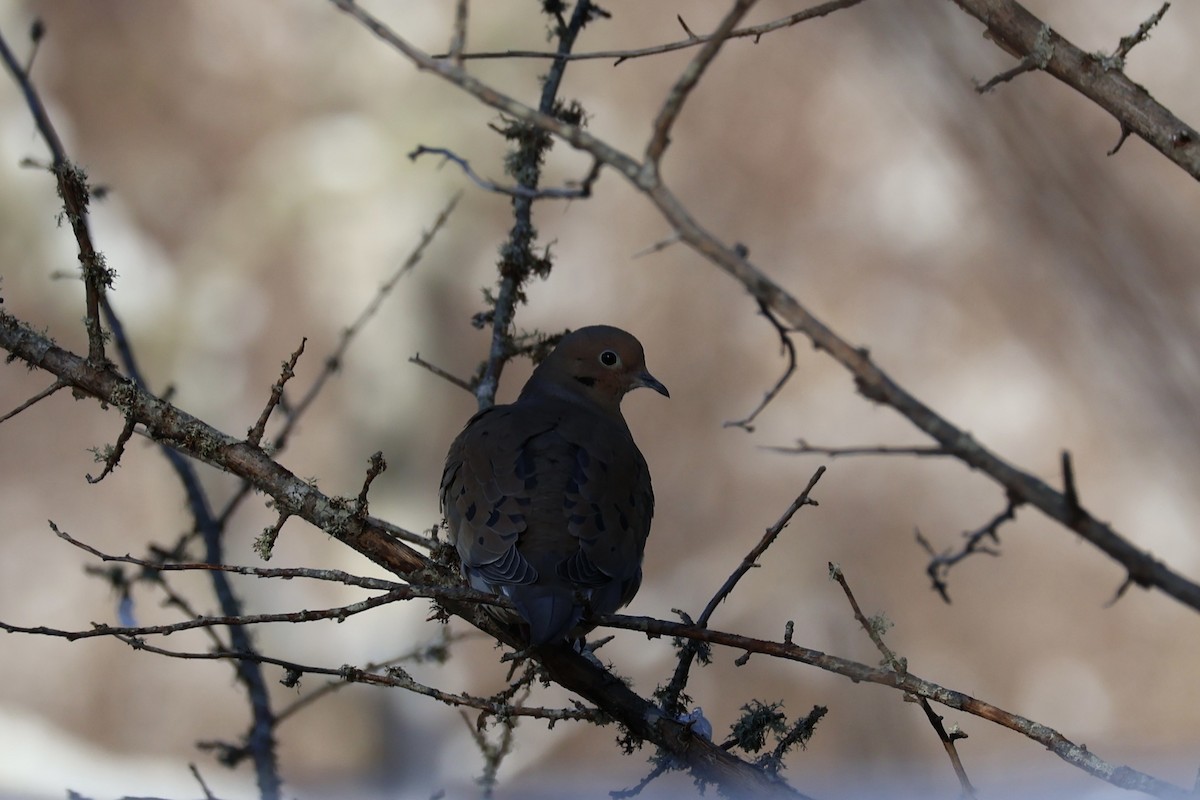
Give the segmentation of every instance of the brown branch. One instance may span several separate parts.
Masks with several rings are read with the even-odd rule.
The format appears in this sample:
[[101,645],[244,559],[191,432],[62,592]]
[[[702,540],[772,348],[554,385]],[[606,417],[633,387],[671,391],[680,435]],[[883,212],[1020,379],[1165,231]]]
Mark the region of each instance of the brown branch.
[[[716,609],[729,595],[744,575],[757,565],[758,560],[774,542],[796,513],[805,505],[817,505],[816,501],[810,499],[810,494],[826,470],[823,466],[818,468],[803,491],[795,499],[776,522],[766,530],[758,543],[754,546],[711,598],[694,624],[701,628],[706,627]],[[691,665],[701,649],[693,642],[682,648],[671,680],[661,694],[660,706],[666,713],[679,714],[682,710],[679,703],[679,698],[686,686]],[[691,620],[684,615],[684,621],[690,624]]]
[[417,353],[409,358],[409,362],[421,367],[427,370],[436,376],[469,393],[474,394],[474,389],[471,382],[465,381],[440,367],[425,360]]
[[103,460],[104,467],[99,476],[94,477],[89,473],[84,476],[89,484],[95,484],[101,481],[116,468],[127,444],[134,432],[136,423],[130,419],[126,419],[122,429],[114,445],[101,449],[93,449],[93,453],[98,461]]
[[[465,60],[496,59],[549,59],[562,58],[569,61],[592,60],[598,59],[615,61],[614,66],[628,60],[657,55],[703,45],[712,39],[714,35],[695,35],[684,25],[688,38],[684,40],[637,49],[596,51],[561,55],[546,51],[514,50],[464,53],[460,56]],[[766,34],[779,30],[859,4],[864,0],[831,0],[767,23],[734,30],[725,39],[753,38],[755,44]],[[432,56],[437,59],[449,58],[451,54],[446,53]]]
[[[67,532],[59,528],[53,521],[49,521],[49,526],[58,537],[104,562],[130,564],[154,572],[189,572],[196,571],[221,572],[269,579],[276,578],[287,580],[300,578],[337,583],[353,587],[390,592],[406,590],[410,585],[382,579],[356,575],[339,570],[294,567],[284,568],[265,568],[205,562],[188,562],[167,560],[167,553],[154,560],[106,553],[73,537]],[[475,599],[492,604],[504,605],[505,601],[479,594]],[[472,595],[463,595],[462,599],[472,599]]]
[[[439,636],[435,643],[423,645],[409,652],[385,661],[369,663],[360,669],[365,672],[378,672],[387,667],[407,662],[421,663],[429,660],[444,661],[445,652],[452,641],[464,639],[471,634],[464,633],[450,633],[448,626],[438,626]],[[329,681],[295,700],[289,705],[279,710],[276,716],[276,723],[279,724],[325,697],[351,684],[345,680]]]
[[793,644],[763,640],[708,628],[700,628],[671,621],[620,615],[608,615],[597,619],[600,624],[609,627],[643,632],[651,638],[662,636],[680,637],[807,664],[846,677],[855,682],[868,682],[890,687],[984,719],[1019,733],[1044,746],[1064,761],[1114,786],[1159,797],[1182,800],[1192,796],[1188,791],[1155,777],[1126,766],[1119,766],[1103,760],[1084,745],[1076,744],[1052,728],[1007,711],[987,702],[916,676],[909,672],[900,673],[890,668],[877,668]]
[[775,330],[780,339],[781,348],[787,359],[787,365],[783,374],[777,381],[766,393],[758,405],[753,409],[751,413],[741,420],[724,422],[722,427],[738,427],[753,433],[754,428],[751,423],[775,398],[791,378],[797,368],[797,359],[795,346],[791,339],[789,330],[779,322],[770,309],[759,299],[760,314],[766,317]]
[[676,196],[665,187],[653,171],[644,171],[639,162],[581,129],[529,107],[493,89],[445,61],[434,60],[349,0],[332,0],[381,39],[410,59],[420,69],[431,71],[491,107],[552,133],[614,168],[647,196],[691,248],[743,284],[752,295],[766,304],[791,327],[808,336],[817,349],[825,351],[854,376],[859,391],[869,399],[891,406],[956,458],[1000,484],[1011,497],[1030,504],[1079,535],[1126,568],[1131,581],[1139,586],[1157,588],[1180,602],[1200,611],[1200,586],[1138,548],[1082,508],[1077,515],[1064,496],[1034,476],[1010,465],[906,391],[874,362],[867,351],[849,343],[824,324],[778,284],[753,265],[738,247],[728,246],[698,224]]
[[103,256],[95,249],[91,238],[87,213],[90,195],[86,174],[68,158],[64,147],[28,74],[0,34],[0,56],[21,90],[38,130],[52,155],[51,169],[57,181],[59,195],[63,202],[64,214],[75,236],[85,289],[85,325],[89,346],[89,360],[97,366],[106,363],[104,344],[105,338],[100,322],[101,299],[107,287],[111,286],[114,275],[105,265]]
[[[286,448],[291,435],[299,421],[319,395],[328,381],[340,368],[345,355],[358,333],[377,312],[402,277],[406,275],[419,263],[428,247],[447,222],[461,197],[461,193],[456,193],[438,215],[430,228],[422,233],[420,240],[402,263],[382,284],[351,325],[344,329],[334,350],[326,359],[322,370],[296,404],[288,409],[284,422],[272,441],[272,452],[277,454]],[[249,496],[253,487],[250,483],[244,483],[217,516],[223,526],[244,499]],[[407,537],[417,535],[404,532],[406,541],[415,541]]]
[[990,539],[994,544],[999,545],[998,529],[1004,523],[1015,519],[1015,513],[1021,502],[1010,495],[1006,508],[986,524],[975,530],[963,532],[964,542],[957,551],[947,550],[939,554],[917,528],[915,532],[916,541],[931,557],[926,569],[933,587],[946,603],[950,603],[946,578],[951,568],[968,557],[979,554],[999,556],[1000,552],[984,543],[985,538]]
[[377,451],[369,458],[369,467],[365,477],[364,482],[356,501],[356,510],[359,515],[365,517],[368,512],[368,493],[371,485],[375,479],[387,469],[387,463],[383,456],[382,451]]
[[1134,33],[1121,38],[1117,48],[1109,59],[1115,60],[1115,67],[1123,69],[1125,60],[1131,51],[1133,47],[1149,38],[1150,30],[1157,25],[1170,7],[1170,2],[1164,2],[1160,8],[1140,24],[1138,28]]
[[661,159],[670,141],[670,132],[691,92],[728,38],[738,22],[754,4],[757,0],[735,0],[733,6],[693,59],[685,68],[668,94],[653,124],[652,136],[645,149],[644,165],[657,173]]
[[[902,674],[907,672],[907,661],[896,656],[883,640],[883,630],[886,620],[880,617],[869,619],[864,615],[840,567],[829,563],[830,576],[841,586],[855,617],[892,670]],[[944,747],[960,784],[963,797],[973,798],[977,796],[962,763],[955,744],[956,739],[967,737],[959,731],[954,734],[948,733],[942,723],[942,718],[934,712],[928,700],[922,696],[917,699]]]
[[64,381],[56,380],[48,387],[30,398],[9,412],[0,417],[0,423],[7,421],[68,385]]
[[[491,341],[483,369],[474,387],[478,408],[483,409],[494,404],[501,374],[513,354],[512,331],[516,308],[524,300],[523,286],[533,276],[547,277],[550,270],[549,258],[534,253],[536,234],[532,214],[534,197],[517,195],[512,200],[513,223],[497,264],[500,280],[488,314],[477,318],[479,328],[491,322]],[[539,127],[521,119],[507,120],[502,134],[516,145],[506,158],[507,168],[525,191],[536,191],[542,174],[542,163],[553,142]],[[568,62],[563,58],[556,58],[543,80],[538,112],[552,118],[562,116],[581,121],[575,105],[561,105],[557,96]],[[590,0],[578,0],[568,22],[558,16],[556,28],[558,39],[557,53],[563,57],[573,49],[578,35],[598,11]],[[601,161],[597,158],[590,173],[592,181],[598,174]],[[346,10],[351,10],[353,3],[338,4]],[[543,6],[544,13],[550,13],[551,4]]]
[[247,443],[257,447],[261,442],[265,432],[265,428],[271,414],[281,401],[285,385],[295,374],[294,370],[305,348],[307,337],[303,337],[299,346],[291,355],[288,361],[283,363],[280,377],[272,386],[268,401],[255,424],[247,433]]
[[309,674],[336,676],[345,682],[400,688],[427,696],[449,705],[475,708],[496,716],[520,716],[545,719],[552,721],[569,720],[597,721],[597,711],[585,708],[549,708],[516,706],[484,697],[473,696],[466,693],[448,693],[418,682],[402,669],[392,668],[380,674],[349,665],[334,668],[302,664],[255,653],[232,651],[191,652],[170,650],[145,643],[137,638],[117,634],[116,637],[137,650],[168,657],[187,660],[246,661],[258,664],[277,666],[287,671],[290,679]]
[[572,186],[569,180],[567,188],[552,188],[548,189],[532,188],[524,185],[506,186],[481,177],[472,169],[468,161],[445,148],[420,145],[407,155],[410,160],[415,161],[422,155],[440,155],[444,160],[455,163],[474,184],[487,191],[511,197],[519,197],[527,199],[577,199],[591,197],[592,187],[599,174],[600,162],[596,161],[582,181],[577,182]]
[[[385,569],[427,583],[434,579],[456,582],[459,578],[387,533],[373,518],[355,515],[351,499],[330,498],[271,459],[264,451],[219,431],[145,391],[108,368],[99,368],[60,347],[0,310],[0,347],[27,363],[68,381],[72,387],[120,409],[144,426],[156,441],[241,478],[273,498],[276,510],[305,519]],[[598,706],[625,726],[633,737],[651,740],[692,769],[699,778],[723,784],[729,791],[767,796],[792,796],[796,794],[785,782],[691,734],[686,725],[662,715],[654,705],[628,688],[622,681],[567,647],[546,647],[536,653],[554,681]],[[460,589],[465,600],[451,599],[442,591],[442,606],[517,650],[524,646],[514,633],[478,611],[476,599]],[[240,654],[255,663],[280,663],[253,653]],[[153,652],[167,652],[133,639],[140,648]]]
[[1129,131],[1137,135],[1194,178],[1200,179],[1200,134],[1155,100],[1146,89],[1129,79],[1107,56],[1084,52],[1013,0],[952,0],[955,4],[985,25],[990,39],[1007,52],[1045,72],[1079,92],[1113,116],[1122,127],[1122,134]]
[[[478,593],[463,588],[408,586],[354,603],[332,608],[279,613],[247,614],[232,616],[203,616],[170,624],[142,626],[114,626],[92,622],[93,627],[85,630],[67,630],[40,626],[26,627],[0,621],[0,631],[65,639],[69,641],[109,636],[117,638],[137,638],[154,635],[166,636],[187,630],[217,627],[246,626],[283,622],[296,624],[321,620],[342,620],[377,607],[401,600],[443,597],[456,600]],[[472,601],[492,602],[483,598],[469,597]]]
[[456,0],[455,15],[451,40],[448,55],[452,62],[461,68],[463,60],[463,51],[466,47],[467,35],[467,25],[469,12],[468,7],[468,0]]
[[890,456],[895,455],[925,457],[932,456],[949,456],[953,454],[943,447],[903,446],[882,446],[838,447],[815,445],[809,444],[805,439],[797,439],[796,444],[790,447],[778,446],[764,446],[760,449],[785,454],[815,454],[833,457],[848,456]]

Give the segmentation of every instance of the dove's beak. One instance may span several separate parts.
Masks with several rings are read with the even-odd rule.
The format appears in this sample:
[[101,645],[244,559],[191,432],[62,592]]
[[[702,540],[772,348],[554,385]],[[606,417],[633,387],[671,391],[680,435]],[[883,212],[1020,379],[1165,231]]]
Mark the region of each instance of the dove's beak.
[[636,376],[635,386],[649,388],[668,398],[670,397],[668,389],[647,371],[643,371]]

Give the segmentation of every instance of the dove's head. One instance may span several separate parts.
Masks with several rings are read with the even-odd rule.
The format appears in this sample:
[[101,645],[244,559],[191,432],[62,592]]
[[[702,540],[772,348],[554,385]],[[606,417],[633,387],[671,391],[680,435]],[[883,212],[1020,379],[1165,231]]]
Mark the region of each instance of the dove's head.
[[536,369],[522,395],[535,391],[565,392],[590,399],[608,410],[617,410],[623,396],[632,389],[645,386],[669,398],[667,388],[647,371],[642,345],[634,336],[616,327],[598,325],[581,328],[563,336],[554,350]]

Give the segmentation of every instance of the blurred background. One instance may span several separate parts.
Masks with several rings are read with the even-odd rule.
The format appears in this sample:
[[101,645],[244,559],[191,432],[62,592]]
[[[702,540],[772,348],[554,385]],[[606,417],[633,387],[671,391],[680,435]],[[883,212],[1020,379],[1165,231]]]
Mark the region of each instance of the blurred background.
[[[1110,158],[1119,125],[1046,74],[1026,75],[981,97],[973,85],[1014,64],[951,2],[870,3],[761,38],[729,43],[685,107],[664,166],[666,181],[704,226],[749,248],[752,260],[922,400],[1015,464],[1058,486],[1060,451],[1072,452],[1081,500],[1094,514],[1187,576],[1200,576],[1197,394],[1200,389],[1200,196],[1195,181],[1135,138]],[[309,337],[291,392],[308,387],[348,326],[457,191],[464,195],[447,226],[361,334],[280,460],[330,494],[357,494],[371,453],[382,449],[390,468],[373,485],[371,512],[416,531],[439,522],[436,489],[446,447],[475,407],[473,397],[407,361],[414,354],[467,378],[487,351],[487,335],[470,327],[512,219],[507,199],[475,189],[455,166],[405,156],[419,144],[452,148],[485,177],[504,181],[497,115],[406,61],[328,3],[60,1],[0,5],[0,32],[23,55],[35,17],[48,26],[32,72],[69,152],[109,194],[93,206],[92,233],[118,275],[112,296],[154,390],[234,436],[253,424],[286,357]],[[517,327],[553,331],[604,321],[634,331],[673,398],[634,393],[625,413],[653,472],[658,508],[634,615],[695,614],[822,463],[830,470],[767,557],[719,609],[713,627],[776,639],[793,619],[796,643],[874,664],[879,659],[826,570],[838,561],[867,613],[884,612],[896,624],[886,639],[916,674],[1047,724],[1106,759],[1190,787],[1200,738],[1195,691],[1200,619],[1165,595],[1134,589],[1109,606],[1125,575],[1116,563],[1028,508],[1002,529],[1001,558],[973,557],[950,573],[951,606],[931,591],[915,530],[945,549],[1004,509],[1002,491],[956,463],[936,459],[795,457],[762,449],[803,439],[820,445],[927,444],[895,413],[862,400],[845,371],[798,339],[799,372],[750,433],[722,425],[747,415],[784,368],[775,333],[737,284],[680,245],[638,256],[670,230],[616,174],[604,172],[590,201],[538,203],[534,222],[556,261],[551,279],[530,285]],[[5,636],[0,648],[0,797],[200,795],[189,761],[222,797],[254,796],[249,770],[225,771],[196,741],[239,738],[249,721],[244,696],[228,664],[155,658],[112,641]],[[92,449],[116,441],[120,416],[62,392],[0,426],[0,620],[73,629],[117,621],[117,597],[83,568],[94,562],[50,533],[46,519],[106,552],[143,554],[148,542],[171,544],[189,525],[180,488],[157,449],[136,438],[115,474],[91,486]],[[830,707],[809,748],[789,761],[795,787],[818,796],[957,795],[957,781],[923,713],[895,692],[792,664],[719,650],[688,688],[722,737],[750,698],[783,702],[790,716]],[[290,797],[471,797],[483,762],[459,713],[423,697],[361,686],[346,688],[289,719],[279,730],[281,767]],[[75,247],[48,175],[19,163],[47,155],[15,85],[0,80],[0,271],[5,308],[79,352],[85,347]],[[611,729],[527,720],[501,770],[498,797],[603,796],[644,776],[648,752],[621,757]],[[692,50],[622,63],[592,60],[569,66],[562,94],[582,101],[593,134],[640,154],[658,106]],[[393,658],[441,635],[420,601],[332,623],[259,627],[255,639],[271,655],[331,667]],[[976,786],[993,798],[1050,787],[1076,797],[1117,793],[1009,730],[941,708],[970,735],[959,750]],[[1128,74],[1186,122],[1200,121],[1200,6],[1179,2],[1128,60]],[[581,37],[576,51],[643,47],[684,38],[677,14],[698,34],[714,28],[726,4],[615,2]],[[1043,0],[1025,5],[1082,49],[1109,52],[1160,5],[1156,0]],[[537,3],[472,3],[469,51],[551,48]],[[414,675],[445,690],[493,693],[505,685],[500,651],[468,639],[445,665],[412,666]],[[369,562],[296,519],[284,527],[271,564],[379,573]],[[447,48],[454,5],[433,0],[377,0],[368,7],[427,52]],[[238,580],[249,611],[282,611],[350,603],[364,595],[337,586]],[[603,652],[644,696],[670,677],[671,645],[621,632]],[[536,103],[544,60],[471,61],[472,73],[527,103]],[[230,561],[257,564],[249,544],[274,518],[258,497],[245,505],[228,539]],[[0,414],[52,382],[13,364],[0,370]],[[547,163],[546,186],[582,178],[590,162],[559,143]],[[140,624],[179,619],[145,587],[132,600]],[[175,583],[204,613],[216,610],[204,579],[182,575]],[[279,708],[322,683],[310,675],[297,693],[268,670]],[[778,18],[804,5],[762,0],[747,22]],[[236,488],[229,478],[201,466],[205,485],[219,503]],[[499,399],[513,399],[530,367],[514,363],[505,373]],[[203,651],[203,636],[174,635],[163,645]],[[692,786],[678,774],[653,785],[663,795]]]

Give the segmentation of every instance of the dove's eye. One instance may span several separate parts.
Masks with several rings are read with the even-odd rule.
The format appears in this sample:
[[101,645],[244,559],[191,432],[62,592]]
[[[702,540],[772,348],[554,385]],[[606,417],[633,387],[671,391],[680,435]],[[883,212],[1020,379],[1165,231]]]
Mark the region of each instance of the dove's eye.
[[599,359],[601,364],[607,367],[613,367],[620,364],[620,358],[613,350],[605,350],[600,354]]

